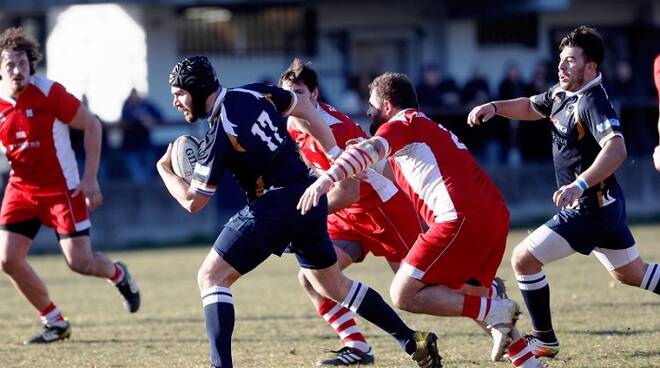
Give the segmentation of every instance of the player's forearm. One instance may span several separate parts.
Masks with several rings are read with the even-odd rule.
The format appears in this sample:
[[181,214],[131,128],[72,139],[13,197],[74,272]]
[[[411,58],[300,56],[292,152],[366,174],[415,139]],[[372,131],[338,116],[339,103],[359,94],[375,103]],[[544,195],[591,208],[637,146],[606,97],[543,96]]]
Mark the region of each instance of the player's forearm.
[[185,209],[190,212],[196,212],[197,209],[193,208],[193,202],[194,196],[190,193],[189,186],[183,179],[179,177],[170,170],[168,170],[161,165],[157,165],[157,170],[163,181],[168,191],[175,200]]
[[102,127],[100,122],[94,118],[94,121],[87,124],[84,133],[85,166],[83,173],[84,177],[91,177],[96,178],[98,172],[101,152],[102,132]]
[[376,137],[365,140],[357,144],[349,146],[334,162],[332,166],[326,171],[326,175],[328,175],[333,182],[338,182],[348,177],[361,173],[369,166],[385,158],[386,154],[385,149]]
[[493,101],[490,103],[494,105],[497,114],[515,120],[538,120],[544,117],[533,109],[529,97],[522,97],[516,99]]
[[618,136],[615,136],[605,143],[605,145],[590,167],[578,176],[585,181],[589,187],[593,186],[601,182],[613,174],[625,160],[627,156],[625,145],[622,137]]

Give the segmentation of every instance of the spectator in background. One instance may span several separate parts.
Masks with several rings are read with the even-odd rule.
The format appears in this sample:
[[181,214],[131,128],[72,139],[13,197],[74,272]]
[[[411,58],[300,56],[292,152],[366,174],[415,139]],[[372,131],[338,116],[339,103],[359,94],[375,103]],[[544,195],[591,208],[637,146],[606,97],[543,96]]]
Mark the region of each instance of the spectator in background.
[[428,64],[423,68],[421,81],[417,87],[418,98],[421,109],[428,112],[431,115],[436,115],[438,111],[444,108],[456,108],[460,107],[460,92],[453,78],[442,78],[442,73],[436,64]]
[[122,151],[125,157],[126,167],[131,180],[136,183],[142,184],[147,182],[148,179],[153,176],[153,170],[151,169],[155,164],[155,157],[151,142],[150,133],[150,129],[162,122],[162,114],[150,101],[140,96],[135,88],[132,88],[129,95],[122,108],[121,119],[123,126],[123,130]]
[[[536,124],[519,124],[517,134],[517,144],[521,157],[525,162],[550,160],[552,157],[551,133],[550,122],[546,120],[546,123]],[[535,66],[531,78],[531,80],[527,87],[529,95],[534,95],[542,93],[548,90],[553,83],[552,78],[554,74],[551,75],[550,70],[556,69],[550,66],[547,61],[540,60]]]
[[[653,69],[655,85],[657,90],[659,101],[659,115],[660,113],[660,54],[658,54],[655,60],[654,65],[654,69]],[[660,143],[654,150],[653,158],[656,170],[660,172]],[[658,120],[658,131],[660,136],[660,114]]]
[[479,68],[475,66],[472,75],[463,88],[462,97],[463,104],[468,110],[476,106],[484,103],[490,99],[490,88],[487,80]]

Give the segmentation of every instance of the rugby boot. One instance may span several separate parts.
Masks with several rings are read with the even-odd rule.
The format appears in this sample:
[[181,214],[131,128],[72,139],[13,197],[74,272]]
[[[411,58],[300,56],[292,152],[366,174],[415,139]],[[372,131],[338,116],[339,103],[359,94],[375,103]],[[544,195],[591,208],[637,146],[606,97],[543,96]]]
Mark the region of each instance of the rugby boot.
[[59,321],[52,324],[45,324],[40,332],[32,337],[28,340],[24,341],[24,344],[44,344],[66,339],[70,338],[71,332],[71,327],[69,322],[65,320]]
[[556,356],[559,352],[559,342],[556,340],[551,342],[547,342],[542,340],[533,334],[529,334],[524,336],[525,340],[535,356],[536,357],[545,357],[552,358]]
[[135,281],[129,272],[126,265],[121,262],[116,262],[116,265],[121,268],[123,272],[123,276],[122,280],[115,285],[123,297],[124,299],[124,305],[127,310],[131,313],[137,312],[140,306],[140,294],[139,289]]
[[316,366],[338,366],[361,365],[369,365],[374,364],[374,357],[370,348],[368,352],[363,352],[355,348],[347,346],[345,346],[338,350],[331,350],[329,352],[337,355],[334,357],[318,361]]
[[442,368],[442,360],[437,347],[437,337],[434,333],[417,331],[413,333],[416,344],[416,350],[410,355],[420,368]]
[[508,347],[512,341],[512,337],[511,333],[521,313],[518,305],[515,301],[508,299],[492,299],[491,309],[485,321],[490,330],[491,335],[493,339],[493,345],[491,353],[491,361],[499,361],[506,352]]

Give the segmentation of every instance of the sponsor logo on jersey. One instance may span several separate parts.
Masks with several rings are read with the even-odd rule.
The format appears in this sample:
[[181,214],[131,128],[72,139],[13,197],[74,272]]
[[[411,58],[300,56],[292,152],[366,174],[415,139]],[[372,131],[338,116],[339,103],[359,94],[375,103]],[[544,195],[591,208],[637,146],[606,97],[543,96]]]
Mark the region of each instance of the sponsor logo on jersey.
[[32,109],[26,109],[25,111],[26,117],[30,118],[34,116]]
[[562,126],[561,124],[556,118],[552,117],[550,119],[557,130],[565,134],[569,131],[568,130],[567,127]]
[[618,119],[614,118],[610,119],[608,119],[601,123],[596,126],[598,133],[601,133],[605,131],[610,129],[615,126],[620,126],[620,123]]
[[16,139],[26,139],[27,137],[27,135],[25,131],[17,131],[16,134]]

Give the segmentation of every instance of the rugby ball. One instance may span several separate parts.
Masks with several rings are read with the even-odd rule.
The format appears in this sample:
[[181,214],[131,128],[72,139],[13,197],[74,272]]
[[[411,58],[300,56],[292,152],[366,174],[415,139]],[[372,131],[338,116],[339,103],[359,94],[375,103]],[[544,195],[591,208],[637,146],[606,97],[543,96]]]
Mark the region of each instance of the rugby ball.
[[199,158],[200,141],[195,137],[188,135],[184,135],[177,138],[173,143],[171,154],[171,158],[172,168],[175,174],[189,183],[191,182],[195,165]]

